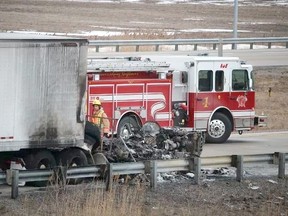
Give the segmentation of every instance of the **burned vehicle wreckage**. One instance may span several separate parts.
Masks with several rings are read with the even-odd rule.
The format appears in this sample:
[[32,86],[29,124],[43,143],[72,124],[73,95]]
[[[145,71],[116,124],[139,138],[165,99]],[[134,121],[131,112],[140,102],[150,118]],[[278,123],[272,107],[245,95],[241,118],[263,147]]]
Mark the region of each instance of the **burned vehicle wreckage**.
[[[181,158],[183,159],[196,156],[196,157],[200,157],[205,139],[204,133],[195,131],[188,131],[182,128],[175,127],[171,128],[162,128],[155,122],[146,122],[141,129],[132,133],[127,137],[118,137],[104,138],[98,145],[94,145],[92,149],[92,154],[102,153],[109,163],[128,162],[133,162],[149,160],[158,160],[177,159]],[[89,132],[96,133],[99,141],[100,131],[97,132],[97,127],[94,127],[94,131],[90,129],[94,126],[88,122],[90,130],[86,130],[85,139],[86,143],[91,143],[91,138]]]

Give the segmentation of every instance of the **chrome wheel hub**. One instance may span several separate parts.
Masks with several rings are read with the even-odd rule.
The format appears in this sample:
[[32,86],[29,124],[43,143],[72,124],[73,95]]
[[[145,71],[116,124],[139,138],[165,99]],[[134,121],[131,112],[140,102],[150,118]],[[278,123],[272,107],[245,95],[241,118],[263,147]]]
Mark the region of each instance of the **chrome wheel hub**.
[[221,120],[215,119],[211,121],[209,126],[209,130],[208,132],[211,137],[216,138],[222,137],[225,133],[225,125]]

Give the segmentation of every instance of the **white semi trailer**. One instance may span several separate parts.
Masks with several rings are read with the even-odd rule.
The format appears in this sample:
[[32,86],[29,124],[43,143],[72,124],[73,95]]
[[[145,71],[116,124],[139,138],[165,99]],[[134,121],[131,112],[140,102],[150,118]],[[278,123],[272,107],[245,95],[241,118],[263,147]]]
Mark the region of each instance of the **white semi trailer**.
[[69,165],[87,165],[87,158],[85,154],[87,147],[84,141],[84,122],[81,118],[81,109],[82,99],[85,93],[85,84],[87,61],[87,55],[88,41],[85,39],[75,39],[66,37],[38,36],[23,34],[0,33],[0,168],[4,170],[9,168],[9,162],[18,158],[23,159],[27,169],[49,168],[54,166],[58,163]]

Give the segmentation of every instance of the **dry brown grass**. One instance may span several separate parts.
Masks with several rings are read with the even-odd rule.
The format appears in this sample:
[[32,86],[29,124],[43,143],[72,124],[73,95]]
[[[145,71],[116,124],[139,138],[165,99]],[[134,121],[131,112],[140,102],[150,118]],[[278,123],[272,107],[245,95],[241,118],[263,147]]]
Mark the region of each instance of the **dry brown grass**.
[[[93,216],[97,215],[106,216],[113,216],[115,215],[120,216],[133,215],[138,216],[142,215],[145,192],[140,186],[131,187],[125,186],[115,187],[110,191],[108,192],[98,185],[92,184],[85,185],[71,186],[66,186],[64,190],[57,186],[50,187],[46,190],[44,196],[42,192],[36,195],[35,194],[27,195],[22,199],[23,209],[19,215],[39,215],[44,216],[48,215],[75,216]],[[17,213],[12,215],[18,215]]]
[[[288,88],[288,67],[286,66],[278,67],[256,67],[254,70],[255,74],[255,78],[256,86],[255,84],[256,92],[256,113],[260,114],[263,113],[268,116],[268,123],[267,130],[288,130],[288,114],[287,110],[288,104],[287,98]],[[272,89],[271,95],[269,98],[268,89],[270,86]]]

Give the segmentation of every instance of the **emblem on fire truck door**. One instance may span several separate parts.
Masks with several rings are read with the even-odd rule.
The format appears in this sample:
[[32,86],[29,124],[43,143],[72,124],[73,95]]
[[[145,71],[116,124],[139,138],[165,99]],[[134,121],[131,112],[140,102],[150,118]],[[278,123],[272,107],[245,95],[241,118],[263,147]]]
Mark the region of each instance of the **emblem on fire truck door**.
[[238,103],[238,108],[241,107],[245,107],[245,104],[247,101],[248,100],[246,96],[242,95],[239,95],[236,100]]

